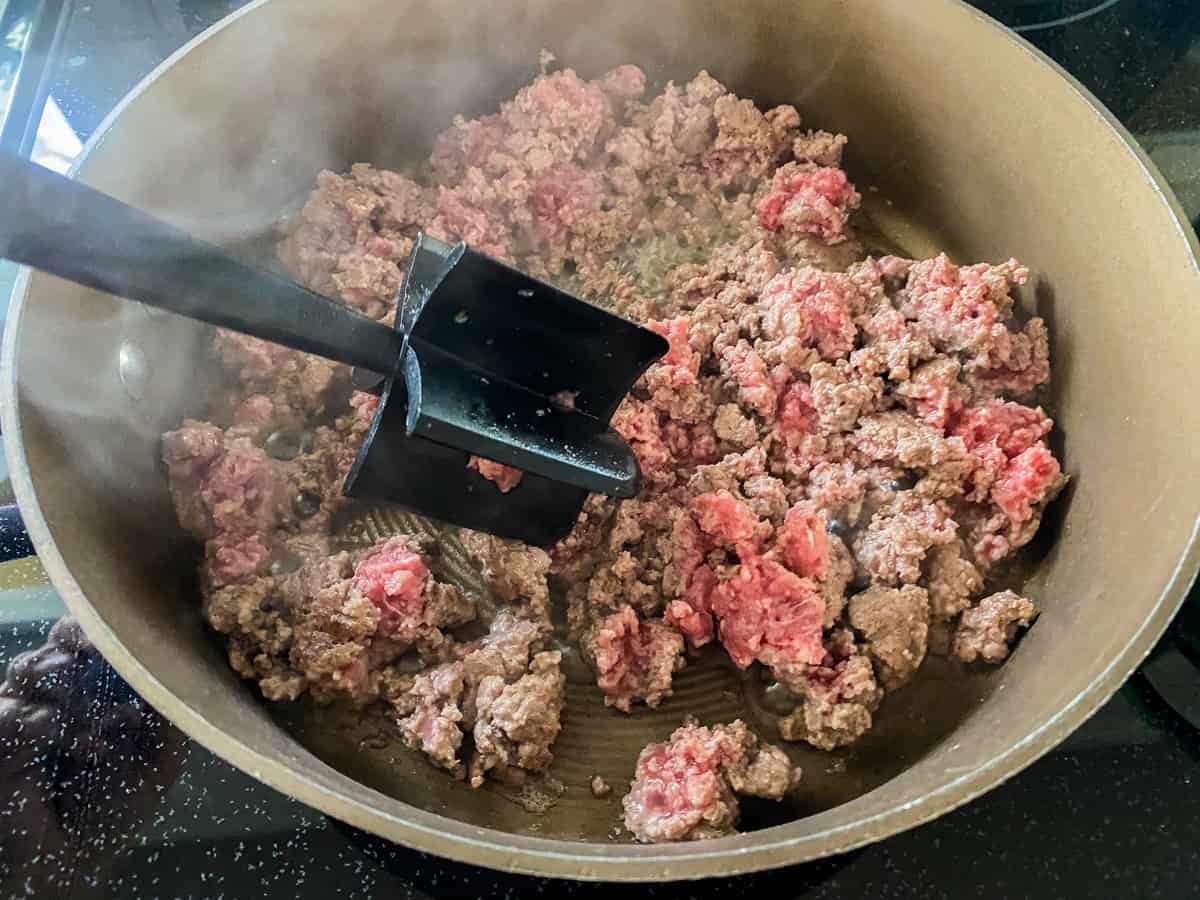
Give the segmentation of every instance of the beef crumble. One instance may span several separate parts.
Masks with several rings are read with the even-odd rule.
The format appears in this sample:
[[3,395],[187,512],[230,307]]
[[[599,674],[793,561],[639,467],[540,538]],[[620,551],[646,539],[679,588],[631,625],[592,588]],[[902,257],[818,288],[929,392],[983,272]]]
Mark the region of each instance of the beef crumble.
[[[642,71],[624,65],[592,81],[566,69],[538,77],[492,115],[456,121],[435,139],[428,165],[394,173],[359,163],[343,174],[323,171],[302,211],[284,227],[278,258],[299,281],[378,321],[393,317],[405,261],[419,230],[484,251],[638,321],[666,336],[670,351],[644,374],[612,418],[642,465],[644,489],[634,500],[589,497],[574,532],[548,551],[465,531],[460,537],[501,607],[482,639],[463,630],[484,609],[437,573],[436,546],[398,535],[365,548],[340,545],[334,522],[353,507],[340,488],[376,412],[377,398],[352,390],[348,368],[241,335],[218,332],[213,353],[228,378],[207,417],[163,436],[162,454],[180,523],[205,545],[201,574],[208,622],[227,637],[230,664],[271,699],[391,704],[404,740],[476,788],[488,777],[511,781],[548,766],[565,696],[559,653],[551,648],[551,582],[565,592],[568,628],[615,710],[670,703],[673,676],[703,647],[718,644],[736,667],[760,667],[795,696],[795,710],[777,721],[781,738],[827,750],[848,745],[867,732],[884,695],[909,681],[928,652],[997,663],[1036,614],[1032,603],[1008,590],[981,596],[999,577],[1001,563],[1029,541],[1066,476],[1045,441],[1053,423],[1031,396],[1049,377],[1048,337],[1041,319],[1018,320],[1013,293],[1029,276],[1017,261],[972,264],[865,254],[853,227],[861,196],[840,165],[846,136],[807,129],[791,105],[762,111],[705,73],[649,97]],[[696,838],[732,829],[738,792],[779,796],[793,777],[781,756],[736,723],[707,729],[689,725],[643,755],[626,809],[630,828],[643,840]],[[468,464],[503,493],[519,486],[521,471],[474,457]],[[663,782],[701,791],[684,803],[655,807]]]
[[707,727],[690,722],[676,730],[666,743],[651,744],[640,753],[629,793],[622,799],[625,826],[639,841],[654,842],[706,839],[734,832],[739,812],[738,795],[778,800],[799,783],[801,774],[779,747],[761,742],[740,719],[730,724]]

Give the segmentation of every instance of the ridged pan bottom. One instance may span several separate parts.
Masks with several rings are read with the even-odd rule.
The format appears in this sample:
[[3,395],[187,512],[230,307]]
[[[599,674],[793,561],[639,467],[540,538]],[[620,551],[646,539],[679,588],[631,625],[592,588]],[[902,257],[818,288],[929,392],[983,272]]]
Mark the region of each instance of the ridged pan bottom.
[[[727,722],[740,717],[753,724],[764,738],[777,739],[773,716],[765,704],[762,683],[754,671],[740,673],[719,650],[709,649],[675,676],[674,694],[654,710],[639,705],[628,715],[607,707],[590,671],[573,647],[563,644],[567,692],[562,731],[554,747],[555,759],[546,776],[530,779],[521,788],[489,783],[476,791],[430,765],[422,754],[404,748],[392,717],[382,709],[358,711],[342,707],[316,707],[305,702],[271,706],[279,723],[319,758],[370,787],[415,806],[475,824],[529,835],[601,842],[629,840],[620,825],[621,804],[641,748],[664,739],[690,715],[706,723]],[[749,801],[742,803],[742,830],[768,827],[839,805],[889,780],[937,744],[982,701],[997,673],[964,673],[959,666],[931,658],[911,685],[888,697],[877,716],[875,727],[852,748],[827,754],[803,744],[783,745],[805,772],[801,787],[783,802]],[[439,575],[491,600],[456,539],[417,516],[386,507],[365,508],[340,528],[339,537],[348,544],[370,543],[387,534],[406,533],[437,537],[442,547]],[[606,798],[593,797],[590,786],[593,775],[601,775],[613,788]]]
[[[429,764],[421,753],[404,748],[392,719],[384,710],[355,711],[336,707],[319,709],[303,703],[272,708],[281,724],[321,759],[365,784],[407,803],[479,825],[530,835],[592,841],[622,841],[630,839],[620,826],[621,806],[639,751],[649,743],[663,740],[690,715],[707,724],[745,718],[769,741],[779,737],[756,672],[739,672],[719,650],[710,648],[674,678],[674,694],[653,711],[641,705],[628,715],[606,707],[592,673],[573,647],[563,642],[564,668],[568,683],[562,730],[554,747],[555,759],[548,773],[518,788],[490,783],[476,791]],[[996,673],[965,673],[956,665],[931,658],[911,685],[887,698],[872,730],[851,748],[828,754],[803,744],[783,745],[805,773],[801,786],[783,802],[743,801],[741,827],[744,831],[779,824],[845,803],[889,780],[937,744],[980,703]],[[416,515],[387,506],[362,506],[337,529],[344,544],[364,546],[391,534],[406,533],[437,539],[442,549],[437,575],[483,597],[480,617],[487,617],[492,599],[454,534]],[[931,255],[939,246],[935,238],[904,222],[891,207],[874,205],[860,221],[860,238],[872,251]],[[593,775],[600,775],[613,787],[610,796],[595,799],[589,788]]]

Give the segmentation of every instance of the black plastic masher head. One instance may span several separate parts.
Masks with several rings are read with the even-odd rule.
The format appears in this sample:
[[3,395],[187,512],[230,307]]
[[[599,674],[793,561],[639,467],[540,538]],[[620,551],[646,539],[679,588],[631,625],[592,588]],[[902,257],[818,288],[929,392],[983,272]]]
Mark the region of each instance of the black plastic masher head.
[[[279,275],[259,269],[92,188],[0,150],[0,255],[83,285],[383,375],[386,390],[368,438],[345,485],[345,493],[403,503],[435,518],[537,543],[549,543],[569,530],[588,490],[625,498],[637,493],[639,474],[634,453],[607,424],[617,405],[647,366],[668,349],[662,337],[470,250],[421,235],[410,258],[396,323],[392,327],[358,314]],[[518,487],[506,494],[465,466],[472,453],[528,472]],[[573,398],[573,404],[552,403],[553,396]]]
[[[589,491],[624,497],[636,495],[640,477],[634,453],[607,423],[638,377],[669,348],[661,335],[583,301],[460,244],[451,245],[422,234],[410,257],[395,326],[407,336],[401,371],[385,383],[374,421],[344,488],[346,495],[394,501],[440,520],[536,544],[550,544],[570,531]],[[525,476],[507,494],[466,464],[472,454],[523,470]]]

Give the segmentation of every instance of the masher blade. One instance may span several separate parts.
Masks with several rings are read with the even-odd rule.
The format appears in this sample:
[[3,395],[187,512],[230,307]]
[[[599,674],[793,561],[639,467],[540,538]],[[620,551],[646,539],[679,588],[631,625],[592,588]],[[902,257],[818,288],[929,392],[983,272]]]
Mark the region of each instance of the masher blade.
[[407,429],[411,435],[460,449],[503,464],[568,485],[621,498],[636,496],[641,480],[637,460],[628,444],[604,422],[577,409],[569,408],[470,365],[414,337],[403,367],[408,393]]
[[549,546],[567,535],[574,526],[589,491],[529,473],[507,494],[468,466],[468,452],[408,434],[406,423],[406,398],[403,378],[391,380],[385,389],[370,432],[343,488],[347,496],[392,502],[436,520],[539,546]]
[[543,397],[568,396],[576,409],[606,423],[646,368],[669,350],[664,336],[461,244],[452,246],[424,234],[418,238],[410,257],[398,318],[412,340],[419,340],[460,361],[463,365]]
[[[664,337],[462,245],[452,245],[421,234],[410,257],[394,326],[407,334],[400,372],[386,382],[374,421],[344,488],[347,495],[392,501],[446,522],[543,545],[564,537],[574,525],[589,491],[627,499],[637,494],[641,473],[632,449],[608,424],[614,411],[647,367],[669,349]],[[518,469],[524,474],[517,485],[506,492],[467,465],[471,454]]]

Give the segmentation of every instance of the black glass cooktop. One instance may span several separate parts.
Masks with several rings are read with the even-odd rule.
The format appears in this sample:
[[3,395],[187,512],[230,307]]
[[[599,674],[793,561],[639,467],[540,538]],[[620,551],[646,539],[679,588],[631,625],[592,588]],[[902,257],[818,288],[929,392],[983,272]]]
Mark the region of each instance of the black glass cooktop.
[[[0,694],[0,896],[145,898],[526,897],[560,891],[576,897],[606,897],[614,889],[593,885],[557,885],[448,863],[370,839],[265,787],[193,744],[124,685],[75,628],[34,561],[0,565],[0,664],[10,664],[7,686]],[[626,890],[661,897],[737,897],[749,891],[794,898],[1129,897],[1200,897],[1200,604],[1193,600],[1141,669],[1096,716],[1048,756],[989,794],[925,826],[853,853],[764,875]],[[1133,130],[1172,183],[1191,217],[1200,216],[1200,3],[1185,0],[982,0],[975,5],[1022,32],[1084,82]],[[49,101],[38,129],[24,129],[40,161],[63,169],[118,99],[168,53],[243,3],[231,0],[0,0],[0,110],[7,107],[12,74],[36,52],[53,50],[43,87]],[[0,261],[0,302],[6,302],[14,270]]]

